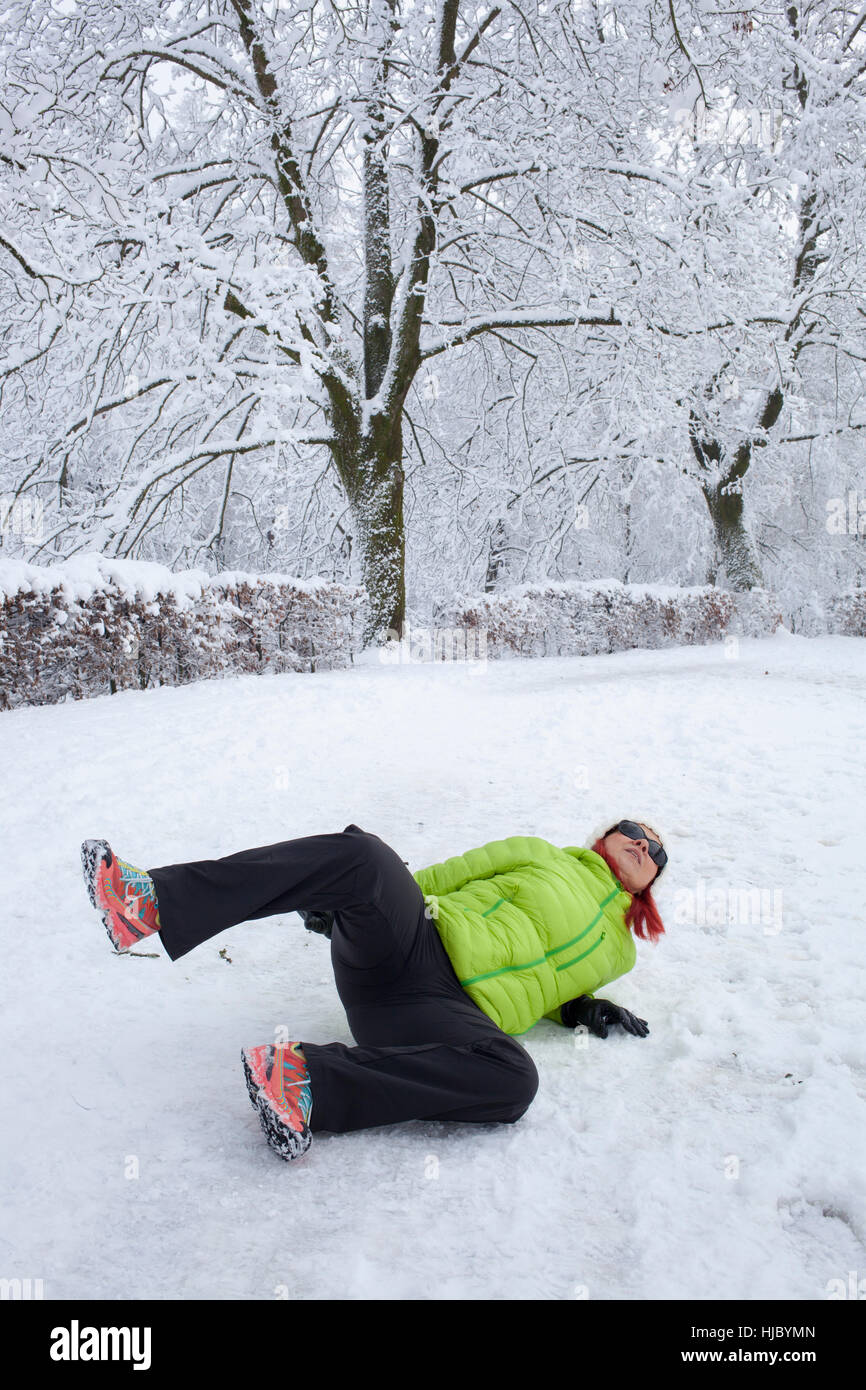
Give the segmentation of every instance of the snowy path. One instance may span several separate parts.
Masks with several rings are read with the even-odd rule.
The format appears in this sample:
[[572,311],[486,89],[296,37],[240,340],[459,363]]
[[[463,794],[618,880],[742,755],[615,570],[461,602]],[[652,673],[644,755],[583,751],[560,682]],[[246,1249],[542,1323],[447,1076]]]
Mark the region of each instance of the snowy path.
[[[866,640],[778,636],[740,644],[738,656],[715,647],[465,666],[365,663],[350,671],[221,681],[2,713],[3,1130],[0,1276],[44,1279],[45,1298],[509,1298],[822,1299],[829,1280],[866,1276],[864,796]],[[542,1076],[536,1101],[516,1127],[417,1123],[319,1139],[301,1164],[285,1165],[268,1149],[242,1082],[240,1047],[269,1040],[282,1022],[293,1036],[352,1043],[330,972],[327,942],[304,931],[296,914],[233,927],[180,961],[114,956],[83,889],[78,856],[81,839],[105,835],[122,856],[145,867],[211,856],[355,823],[382,835],[415,869],[506,834],[538,834],[559,844],[581,844],[598,820],[628,814],[656,816],[672,857],[657,898],[669,931],[656,949],[639,942],[636,969],[603,992],[650,1021],[650,1037],[576,1038],[546,1020],[522,1038]],[[761,917],[741,906],[733,922],[717,922],[711,905],[751,887],[763,890]]]

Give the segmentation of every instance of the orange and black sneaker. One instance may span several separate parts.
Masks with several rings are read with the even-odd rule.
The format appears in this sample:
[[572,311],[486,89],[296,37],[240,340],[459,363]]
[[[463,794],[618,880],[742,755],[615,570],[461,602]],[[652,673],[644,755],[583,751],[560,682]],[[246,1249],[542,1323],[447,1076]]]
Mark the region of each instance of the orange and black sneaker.
[[309,1149],[312,1139],[309,1123],[312,1101],[309,1073],[300,1042],[291,1042],[284,1045],[264,1045],[242,1050],[242,1059],[248,1091],[269,1144],[283,1159],[292,1160],[299,1157]]
[[124,953],[141,940],[159,930],[161,926],[154,884],[148,873],[117,858],[106,840],[85,840],[81,847],[82,870],[92,906],[101,913],[108,936],[116,953]]

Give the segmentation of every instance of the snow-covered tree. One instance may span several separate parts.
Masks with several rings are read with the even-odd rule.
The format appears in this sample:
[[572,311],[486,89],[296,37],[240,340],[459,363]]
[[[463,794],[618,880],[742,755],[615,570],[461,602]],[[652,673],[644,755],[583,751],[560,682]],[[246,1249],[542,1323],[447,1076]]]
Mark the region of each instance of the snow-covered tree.
[[[0,239],[2,485],[45,502],[46,529],[34,557],[58,558],[83,547],[168,560],[255,558],[309,541],[353,567],[372,597],[370,631],[400,627],[405,613],[406,470],[424,558],[472,566],[480,588],[518,571],[581,567],[620,553],[622,573],[701,581],[700,498],[711,522],[719,572],[733,588],[762,581],[747,488],[793,472],[799,435],[854,429],[865,312],[857,223],[861,195],[864,26],[856,9],[776,5],[736,14],[702,0],[607,5],[554,0],[484,5],[456,0],[371,0],[342,6],[321,0],[141,0],[13,0],[4,7],[5,88],[0,109],[0,177],[6,213]],[[651,551],[642,531],[649,503],[668,518],[672,540]],[[838,393],[831,426],[821,400],[832,377]],[[575,524],[596,503],[594,529]]]

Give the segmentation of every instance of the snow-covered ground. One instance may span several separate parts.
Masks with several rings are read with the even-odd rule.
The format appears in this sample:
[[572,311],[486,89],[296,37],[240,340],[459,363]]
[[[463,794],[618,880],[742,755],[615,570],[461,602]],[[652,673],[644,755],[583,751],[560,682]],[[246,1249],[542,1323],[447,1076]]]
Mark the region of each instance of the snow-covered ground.
[[[2,1208],[0,1277],[42,1279],[45,1298],[824,1299],[831,1281],[866,1277],[864,791],[866,640],[801,637],[780,631],[774,639],[588,658],[446,664],[361,662],[351,671],[232,679],[2,713]],[[602,992],[650,1021],[649,1037],[586,1038],[543,1021],[522,1038],[542,1078],[535,1102],[516,1126],[414,1123],[316,1139],[303,1161],[286,1165],[269,1150],[243,1084],[240,1046],[269,1041],[282,1022],[295,1038],[352,1043],[330,971],[327,941],[305,932],[297,914],[239,925],[181,959],[114,956],[79,875],[80,840],[104,835],[121,856],[148,868],[356,824],[382,835],[414,869],[511,833],[581,845],[598,821],[632,814],[656,820],[672,858],[657,895],[668,932],[656,948],[639,942],[636,968]]]

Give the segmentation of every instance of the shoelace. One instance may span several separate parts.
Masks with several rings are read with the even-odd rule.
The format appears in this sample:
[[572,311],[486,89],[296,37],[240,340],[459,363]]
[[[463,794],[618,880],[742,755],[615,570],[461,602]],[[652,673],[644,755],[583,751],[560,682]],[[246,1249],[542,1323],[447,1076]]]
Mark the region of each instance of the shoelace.
[[304,1123],[308,1123],[312,1105],[311,1087],[308,1069],[304,1063],[307,1075],[305,1080],[287,1080],[285,1074],[285,1065],[281,1058],[281,1085],[284,1092],[288,1087],[301,1088],[298,1100]]
[[157,911],[155,885],[147,872],[118,858],[117,862],[123,884],[124,900],[121,914],[130,922],[142,921],[146,908],[151,906]]
[[155,898],[149,894],[130,894],[125,897],[122,912],[126,919],[133,923],[143,921],[142,899],[146,897],[148,905],[155,905]]

